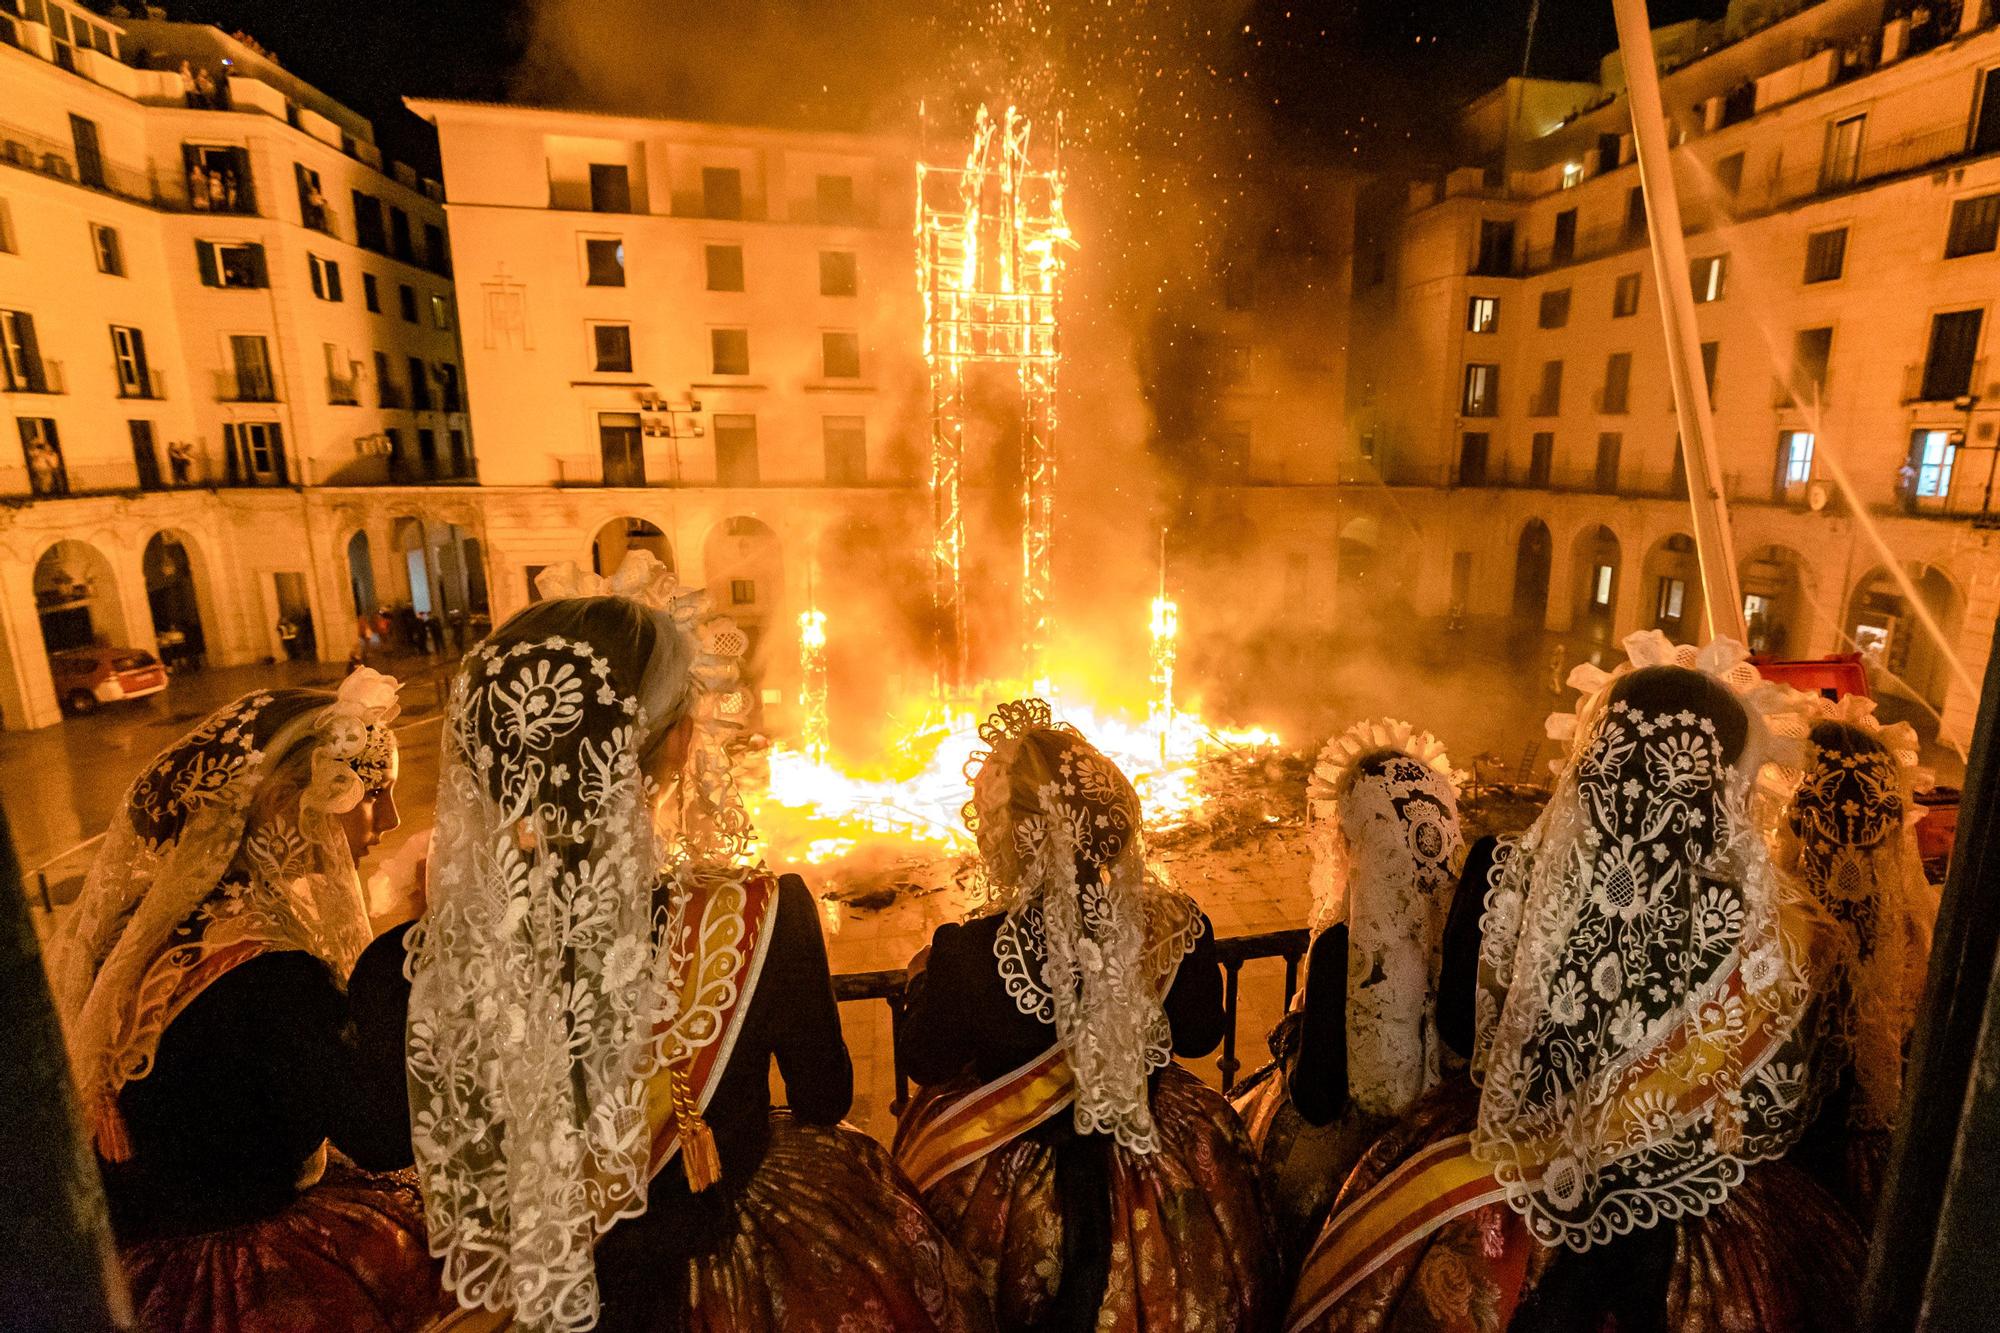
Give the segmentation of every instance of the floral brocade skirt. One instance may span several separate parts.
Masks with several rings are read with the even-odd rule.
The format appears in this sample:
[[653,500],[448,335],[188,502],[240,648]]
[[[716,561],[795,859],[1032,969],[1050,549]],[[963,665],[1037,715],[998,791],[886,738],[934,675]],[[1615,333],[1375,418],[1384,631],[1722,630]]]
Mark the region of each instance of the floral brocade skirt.
[[[1160,1144],[1158,1152],[1142,1156],[1103,1142],[1109,1157],[1110,1212],[1108,1270],[1097,1328],[1102,1333],[1179,1329],[1254,1331],[1265,1328],[1284,1300],[1277,1279],[1274,1245],[1249,1146],[1237,1117],[1222,1095],[1172,1063],[1157,1076],[1152,1107]],[[1003,1329],[1032,1328],[1049,1318],[1063,1274],[1064,1210],[1058,1194],[1056,1148],[1027,1134],[946,1178],[925,1194],[933,1215],[967,1255]]]
[[[1836,1333],[1853,1328],[1865,1253],[1861,1237],[1845,1211],[1804,1173],[1781,1161],[1753,1164],[1727,1198],[1704,1216],[1668,1223],[1674,1233],[1662,1288],[1620,1293],[1665,1311],[1664,1326],[1677,1333]],[[1296,1308],[1282,1327],[1299,1333],[1500,1333],[1560,1264],[1578,1262],[1568,1251],[1541,1246],[1528,1237],[1523,1219],[1504,1203],[1493,1203],[1448,1221],[1376,1270],[1311,1322],[1300,1321]],[[1473,1127],[1478,1096],[1462,1078],[1432,1090],[1362,1158],[1343,1189],[1335,1211],[1361,1195],[1422,1148]],[[1616,1311],[1591,1309],[1586,1325],[1593,1333],[1618,1333]],[[1631,1279],[1630,1271],[1614,1264],[1615,1274],[1596,1273],[1592,1281]],[[1498,1271],[1512,1263],[1512,1281]]]
[[335,1161],[318,1183],[271,1217],[222,1230],[151,1239],[126,1247],[122,1256],[139,1329],[149,1333],[397,1333],[422,1327],[444,1307],[437,1266],[428,1254],[422,1201],[411,1172],[375,1174]]
[[1351,1109],[1331,1125],[1310,1126],[1293,1105],[1281,1067],[1274,1063],[1253,1074],[1233,1103],[1246,1129],[1272,1215],[1284,1274],[1293,1275],[1325,1221],[1351,1169],[1391,1122]]

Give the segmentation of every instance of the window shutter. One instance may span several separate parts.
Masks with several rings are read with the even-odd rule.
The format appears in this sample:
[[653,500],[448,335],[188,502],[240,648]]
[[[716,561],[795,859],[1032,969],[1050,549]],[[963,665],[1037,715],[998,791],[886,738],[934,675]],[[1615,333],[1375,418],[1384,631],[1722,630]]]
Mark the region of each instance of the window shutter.
[[25,312],[15,312],[17,334],[23,353],[23,365],[24,377],[30,391],[39,393],[46,391],[46,378],[32,315]]
[[274,475],[280,484],[289,484],[289,478],[281,424],[272,421],[267,427]]
[[221,282],[216,252],[212,243],[196,239],[195,245],[200,273],[203,284],[210,287],[221,287]]
[[244,472],[239,450],[238,430],[236,424],[225,422],[224,428],[225,462],[226,479],[231,484],[238,484],[243,480]]
[[326,264],[327,282],[330,299],[335,302],[339,302],[343,300],[340,272],[337,262],[329,261]]
[[253,244],[248,247],[250,259],[250,267],[253,278],[252,285],[258,288],[264,288],[269,286],[268,274],[266,266],[264,247],[260,244]]
[[134,327],[130,334],[133,356],[138,382],[138,391],[143,396],[151,396],[152,390],[149,368],[142,331]]

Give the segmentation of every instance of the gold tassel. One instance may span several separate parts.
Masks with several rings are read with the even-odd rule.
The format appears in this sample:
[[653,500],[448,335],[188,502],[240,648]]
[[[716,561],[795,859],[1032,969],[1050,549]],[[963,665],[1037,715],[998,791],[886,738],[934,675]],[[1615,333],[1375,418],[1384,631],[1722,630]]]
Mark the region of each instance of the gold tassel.
[[116,1092],[106,1092],[100,1096],[97,1109],[94,1139],[98,1154],[108,1162],[121,1163],[131,1160],[133,1152],[127,1127],[117,1106]]
[[670,1066],[665,1070],[671,1110],[680,1141],[680,1154],[686,1178],[691,1192],[701,1192],[716,1184],[722,1175],[719,1154],[712,1130],[700,1113],[682,1077]]

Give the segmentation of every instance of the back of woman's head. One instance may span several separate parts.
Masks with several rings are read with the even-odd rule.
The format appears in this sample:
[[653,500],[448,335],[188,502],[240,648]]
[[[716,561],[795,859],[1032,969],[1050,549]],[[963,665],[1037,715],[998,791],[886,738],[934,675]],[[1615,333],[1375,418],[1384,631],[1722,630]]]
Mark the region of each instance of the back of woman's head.
[[1618,678],[1597,713],[1594,733],[1577,763],[1578,784],[1589,823],[1620,844],[1648,846],[1656,860],[1671,845],[1679,856],[1706,857],[1731,830],[1731,792],[1739,779],[1729,771],[1743,757],[1750,737],[1749,714],[1725,685],[1701,671],[1675,666],[1654,666]]
[[1607,702],[1625,702],[1633,711],[1658,716],[1676,716],[1686,713],[1711,724],[1724,761],[1731,764],[1740,759],[1748,742],[1750,725],[1748,713],[1726,685],[1704,672],[1677,666],[1649,666],[1619,678],[1609,691]]
[[1879,739],[1844,721],[1824,720],[1814,725],[1809,734],[1808,762],[1792,804],[1791,822],[1809,857],[1842,848],[1865,848],[1880,844],[1901,822],[1904,812],[1904,793],[1897,759]]

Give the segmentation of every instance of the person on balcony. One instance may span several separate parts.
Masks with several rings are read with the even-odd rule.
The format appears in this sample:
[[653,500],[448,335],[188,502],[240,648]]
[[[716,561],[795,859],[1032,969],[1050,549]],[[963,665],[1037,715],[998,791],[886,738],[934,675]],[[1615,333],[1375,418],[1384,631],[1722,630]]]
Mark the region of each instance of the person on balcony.
[[1827,1091],[1826,1106],[1792,1158],[1815,1175],[1866,1226],[1873,1220],[1901,1095],[1904,1053],[1920,1001],[1940,896],[1924,877],[1916,838],[1917,792],[1934,784],[1919,762],[1920,741],[1907,722],[1884,726],[1874,715],[1874,700],[1853,694],[1823,706],[1810,734],[1805,769],[1780,831],[1782,857],[1833,924],[1816,981],[1816,1024],[1827,1050],[1814,1072]]
[[1438,1080],[1451,1059],[1439,1043],[1435,1015],[1441,936],[1465,849],[1457,814],[1457,777],[1437,739],[1395,720],[1382,719],[1358,724],[1323,748],[1307,784],[1314,934],[1302,989],[1269,1040],[1275,1061],[1250,1079],[1235,1101],[1258,1155],[1287,1266],[1296,1265],[1326,1219],[1334,1198],[1363,1151]]
[[[1356,1166],[1305,1263],[1284,1328],[1303,1330],[1515,1329],[1836,1330],[1852,1327],[1862,1260],[1862,1240],[1844,1210],[1804,1172],[1783,1160],[1814,1114],[1806,965],[1819,917],[1772,862],[1751,792],[1799,705],[1761,682],[1736,643],[1676,649],[1655,632],[1627,639],[1632,664],[1613,677],[1584,666],[1571,679],[1588,691],[1578,716],[1550,730],[1575,744],[1550,804],[1515,847],[1492,858],[1475,1003],[1474,1084],[1451,1080],[1419,1102]],[[1439,1025],[1456,1006],[1447,988]]]
[[979,729],[988,751],[978,759],[966,818],[980,849],[985,886],[999,911],[940,929],[914,964],[896,1042],[899,1063],[924,1089],[901,1117],[894,1152],[947,1233],[963,1246],[1003,1328],[1055,1330],[1258,1329],[1276,1312],[1275,1250],[1248,1143],[1226,1100],[1172,1060],[1214,1050],[1225,1022],[1219,966],[1209,922],[1192,900],[1159,884],[1145,860],[1138,795],[1116,766],[1036,699],[1006,704]]
[[[965,1266],[876,1142],[841,1124],[853,1085],[814,899],[797,876],[775,876],[758,864],[724,747],[749,706],[734,669],[746,639],[647,553],[633,553],[610,582],[565,564],[542,574],[539,601],[503,624],[460,664],[445,727],[427,916],[413,934],[408,1036],[412,1131],[432,1240],[464,1328],[824,1331],[887,1329],[979,1333],[992,1325]],[[775,1059],[790,1108],[772,1110],[770,1071]]]
[[[403,1070],[401,930],[375,934],[355,865],[396,823],[396,682],[363,669],[333,693],[285,688],[248,695],[221,709],[157,757],[127,793],[51,954],[51,981],[105,1182],[139,1327],[152,1333],[267,1333],[309,1327],[370,1332],[414,1328],[439,1309],[440,1292],[413,1180],[380,1172],[410,1163]],[[408,899],[388,919],[398,924],[420,905]]]

